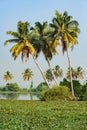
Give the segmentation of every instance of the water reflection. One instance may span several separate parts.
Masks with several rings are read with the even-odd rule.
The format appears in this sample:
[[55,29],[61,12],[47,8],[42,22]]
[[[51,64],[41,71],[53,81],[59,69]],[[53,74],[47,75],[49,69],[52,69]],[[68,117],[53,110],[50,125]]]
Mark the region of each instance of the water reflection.
[[0,99],[14,100],[39,100],[39,99],[38,95],[34,94],[27,94],[13,93],[2,93],[4,94],[0,94]]

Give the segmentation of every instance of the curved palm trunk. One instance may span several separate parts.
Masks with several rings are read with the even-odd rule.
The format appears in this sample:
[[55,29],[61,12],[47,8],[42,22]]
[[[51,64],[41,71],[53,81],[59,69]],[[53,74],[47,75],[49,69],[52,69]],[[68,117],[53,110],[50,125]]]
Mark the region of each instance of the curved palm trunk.
[[50,87],[49,83],[44,74],[41,67],[40,66],[37,62],[34,56],[33,57],[34,61],[41,73],[44,80],[47,84],[49,88],[50,88]]
[[59,85],[59,84],[55,76],[50,64],[49,60],[47,58],[47,61],[48,65],[53,77],[55,82],[58,87]]
[[69,65],[70,77],[71,86],[72,96],[74,96],[74,90],[73,85],[72,76],[71,63],[70,58],[68,52],[68,48],[67,51],[66,50],[68,61]]

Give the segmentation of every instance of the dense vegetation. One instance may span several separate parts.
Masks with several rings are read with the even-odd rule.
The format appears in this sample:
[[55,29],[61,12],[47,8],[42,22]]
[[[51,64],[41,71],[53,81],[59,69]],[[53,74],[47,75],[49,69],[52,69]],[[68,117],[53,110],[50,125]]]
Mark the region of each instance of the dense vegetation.
[[48,90],[42,92],[41,97],[40,96],[41,100],[47,101],[46,100],[50,101],[51,100],[56,100],[54,101],[59,100],[61,99],[62,100],[74,100],[70,98],[72,97],[69,95],[71,95],[69,91],[68,87],[64,86],[61,86],[57,87],[59,86],[54,86],[54,87]]
[[[81,100],[87,100],[87,82],[86,82],[83,84],[81,84],[79,80],[73,80],[73,83],[75,95],[77,97]],[[68,80],[64,78],[63,81],[60,82],[60,85],[65,86],[67,86],[71,92],[70,81],[68,81]]]
[[20,101],[4,100],[0,100],[0,130],[86,130],[87,128],[87,102],[77,102],[75,101],[71,102],[59,101],[61,102],[55,101],[48,102],[34,101]]
[[0,89],[2,91],[11,91],[16,92],[20,90],[20,89],[17,83],[7,83],[6,86],[5,86],[1,88]]
[[15,92],[21,93],[19,92],[24,93],[29,92],[29,89],[25,88],[20,88],[18,84],[16,83],[7,83],[5,86],[1,87],[0,88],[0,93],[17,93]]
[[31,93],[35,93],[41,95],[40,98],[42,100],[53,100],[62,99],[66,100],[65,99],[69,100],[73,99],[72,100],[76,99],[77,101],[77,99],[80,100],[87,100],[87,83],[86,81],[83,85],[78,81],[80,80],[73,80],[74,89],[75,95],[75,97],[72,97],[71,94],[71,90],[70,81],[64,78],[60,83],[60,85],[55,87],[55,85],[52,86],[50,90],[45,82],[40,83],[36,88],[31,88],[30,86],[30,89],[24,88],[20,88],[17,83],[7,83],[6,86],[2,87],[0,87],[0,92],[17,92],[26,93],[30,92]]

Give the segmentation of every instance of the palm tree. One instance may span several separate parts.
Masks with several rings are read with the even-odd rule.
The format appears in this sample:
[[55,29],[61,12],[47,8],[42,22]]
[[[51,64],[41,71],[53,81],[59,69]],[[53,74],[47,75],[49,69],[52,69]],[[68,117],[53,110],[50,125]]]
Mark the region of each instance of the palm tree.
[[[56,78],[57,80],[58,78],[63,76],[63,72],[59,65],[56,65],[52,70]],[[50,82],[54,80],[54,78],[51,71],[50,70],[49,68],[45,73],[46,75],[47,80]]]
[[7,45],[7,43],[14,43],[12,42],[17,43],[10,49],[10,53],[11,51],[13,58],[14,56],[14,60],[16,60],[16,59],[19,55],[21,53],[22,62],[25,57],[25,61],[27,61],[29,57],[29,54],[31,54],[35,62],[43,77],[43,78],[48,85],[50,87],[46,79],[46,77],[45,77],[41,68],[37,62],[36,60],[36,56],[37,52],[36,51],[31,43],[32,37],[32,33],[30,31],[30,27],[29,29],[30,25],[29,22],[23,22],[19,21],[18,24],[17,28],[17,32],[9,31],[6,33],[13,36],[13,39],[6,40],[4,43],[4,45]]
[[[72,76],[73,80],[82,79],[84,78],[85,73],[82,67],[78,66],[80,67],[78,67],[75,69],[71,68],[72,70]],[[66,74],[67,77],[70,81],[70,75],[69,68]]]
[[43,24],[39,23],[41,22],[37,22],[36,21],[35,26],[36,27],[32,28],[33,31],[36,35],[36,39],[34,39],[33,45],[37,51],[37,57],[42,50],[42,52],[48,64],[50,70],[54,78],[56,84],[58,85],[58,81],[57,81],[55,76],[51,67],[50,60],[52,59],[53,55],[57,54],[57,52],[55,48],[56,48],[57,44],[55,43],[57,43],[55,39],[53,42],[52,38],[49,37],[49,35],[51,30],[52,29],[48,28],[47,22],[43,22]]
[[13,76],[8,70],[4,75],[4,79],[6,82],[10,80],[12,80]]
[[11,51],[13,58],[14,56],[14,60],[16,60],[16,59],[19,55],[21,52],[21,57],[23,62],[24,57],[26,61],[29,57],[29,53],[30,54],[33,56],[37,55],[36,54],[36,52],[34,48],[31,44],[30,41],[31,35],[30,35],[28,27],[31,25],[27,22],[24,23],[20,21],[18,23],[17,32],[9,31],[6,33],[13,36],[13,39],[6,40],[4,43],[4,45],[7,45],[7,43],[14,43],[12,42],[17,43],[10,49],[10,53]]
[[82,67],[79,66],[79,68],[78,66],[76,70],[77,74],[76,75],[76,79],[83,79],[85,74],[85,72]]
[[72,20],[73,17],[68,15],[68,13],[66,11],[62,14],[60,14],[57,10],[55,14],[57,16],[52,19],[52,23],[49,25],[55,30],[51,33],[51,37],[52,36],[56,39],[58,39],[58,44],[59,42],[62,46],[62,49],[63,55],[66,50],[69,65],[70,73],[71,88],[72,90],[72,96],[74,96],[74,92],[72,78],[71,63],[70,58],[68,53],[68,49],[69,47],[71,48],[75,47],[73,46],[79,42],[77,40],[78,36],[79,32],[80,34],[80,30],[78,26],[79,25],[77,21],[76,20]]
[[53,77],[52,73],[51,73],[50,69],[47,69],[45,73],[46,77],[48,81],[48,82],[52,82],[54,78]]
[[[21,74],[23,75],[23,79],[28,81],[29,80],[31,79],[31,84],[33,85],[33,73],[30,68],[29,68],[25,69],[25,71]],[[32,87],[33,87],[34,86],[32,86]]]
[[[75,80],[76,78],[76,70],[71,67],[72,75],[72,80]],[[66,77],[69,81],[70,79],[70,70],[69,67],[66,73]]]
[[53,68],[55,76],[58,80],[59,76],[60,78],[63,76],[63,72],[59,65],[56,65],[54,69]]

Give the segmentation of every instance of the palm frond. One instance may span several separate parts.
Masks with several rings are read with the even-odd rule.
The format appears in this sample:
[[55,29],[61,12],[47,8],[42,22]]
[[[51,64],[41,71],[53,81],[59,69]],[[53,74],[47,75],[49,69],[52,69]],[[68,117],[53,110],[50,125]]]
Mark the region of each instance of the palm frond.
[[27,28],[31,25],[30,24],[29,22],[24,22],[26,23],[19,21],[17,27],[18,25],[18,31],[20,35],[24,35],[24,36],[28,34],[29,32],[29,28]]
[[20,43],[16,50],[15,51],[15,57],[17,58],[22,50],[23,46],[24,45]]
[[19,39],[8,39],[10,40],[6,40],[4,43],[4,45],[7,45],[9,43],[15,43],[19,42]]
[[18,47],[18,43],[14,45],[10,50],[11,53],[15,52]]
[[79,23],[75,20],[71,20],[73,21],[70,21],[66,24],[69,26],[74,27],[79,26]]
[[29,48],[29,52],[34,56],[36,56],[36,51],[33,46],[34,45],[32,45],[29,43],[28,43],[25,45]]
[[44,22],[43,23],[43,29],[47,28],[47,21],[46,21]]
[[36,29],[39,33],[40,34],[42,34],[42,24],[39,22],[37,22],[35,23]]
[[7,34],[10,35],[11,35],[16,38],[20,38],[20,34],[18,32],[8,31]]
[[71,35],[69,35],[71,34],[67,32],[69,31],[65,31],[68,39],[69,41],[69,43],[76,43],[74,44],[78,43],[77,39]]

